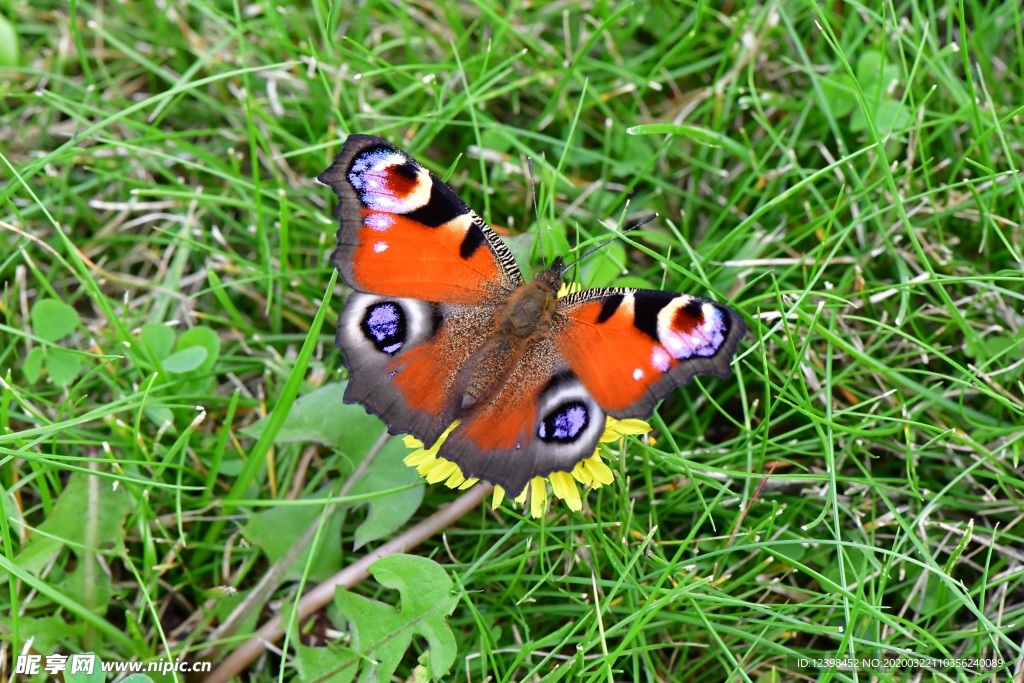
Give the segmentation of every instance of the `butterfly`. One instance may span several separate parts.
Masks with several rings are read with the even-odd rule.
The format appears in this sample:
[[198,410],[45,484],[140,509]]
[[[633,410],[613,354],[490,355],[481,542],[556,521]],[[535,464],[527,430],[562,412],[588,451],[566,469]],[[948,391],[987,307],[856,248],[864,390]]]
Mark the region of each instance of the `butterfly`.
[[457,420],[437,455],[458,465],[464,475],[500,486],[514,499],[532,478],[569,470],[594,452],[608,417],[649,417],[658,401],[699,373],[728,377],[731,360],[747,327],[737,312],[717,302],[674,292],[627,288],[589,289],[558,298],[565,263],[560,259],[526,282],[508,246],[445,183],[402,150],[377,137],[353,133],[319,181],[332,189],[339,200],[334,212],[340,224],[331,261],[351,291],[339,315],[336,339],[349,375],[344,401],[359,403],[386,423],[391,434],[409,433],[430,446]]

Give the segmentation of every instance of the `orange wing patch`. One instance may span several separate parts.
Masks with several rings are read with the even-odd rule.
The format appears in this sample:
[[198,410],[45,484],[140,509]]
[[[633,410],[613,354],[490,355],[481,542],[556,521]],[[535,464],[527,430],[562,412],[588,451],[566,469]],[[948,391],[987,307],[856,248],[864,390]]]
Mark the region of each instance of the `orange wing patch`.
[[451,371],[439,361],[439,355],[445,350],[435,341],[416,347],[390,362],[387,369],[389,374],[394,373],[394,385],[402,392],[407,406],[410,410],[434,416],[446,412],[449,394],[447,385],[451,383]]
[[363,135],[351,135],[330,167],[317,177],[332,188],[340,200],[334,212],[339,219],[338,242],[331,259],[348,286],[366,293],[456,304],[486,304],[496,295],[506,295],[524,282],[511,252],[492,231],[451,189],[408,155],[382,139]]
[[696,374],[728,375],[732,356],[746,329],[742,319],[729,308],[705,299],[655,290],[623,290],[588,290],[562,300],[559,307],[563,322],[554,340],[570,367],[601,407],[615,417],[646,417],[672,389],[686,383]]
[[379,295],[415,298],[428,301],[468,304],[476,303],[484,296],[494,293],[495,285],[503,277],[498,263],[487,249],[479,248],[470,251],[462,247],[473,231],[479,231],[469,214],[460,215],[437,227],[432,227],[398,214],[362,209],[364,230],[359,231],[350,260],[355,281],[362,287]]
[[603,302],[594,301],[574,308],[571,314],[572,323],[566,334],[555,336],[556,344],[570,366],[600,406],[612,414],[622,411],[641,400],[647,392],[675,362],[663,347],[634,326],[632,305],[622,305],[608,318],[598,324]]

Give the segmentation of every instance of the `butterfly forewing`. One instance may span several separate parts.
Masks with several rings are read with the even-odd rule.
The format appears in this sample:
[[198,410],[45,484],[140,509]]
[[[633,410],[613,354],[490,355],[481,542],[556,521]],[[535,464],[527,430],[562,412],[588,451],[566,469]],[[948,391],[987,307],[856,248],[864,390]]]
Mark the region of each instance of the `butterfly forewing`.
[[730,373],[730,363],[739,340],[745,332],[745,323],[734,310],[715,302],[687,295],[655,290],[603,289],[583,291],[560,300],[561,328],[555,337],[556,345],[569,366],[605,411],[616,418],[648,417],[657,403],[676,387],[687,384],[694,375],[712,374],[724,377]]
[[522,277],[511,253],[487,225],[440,180],[398,148],[373,136],[351,135],[330,167],[317,178],[332,188],[340,200],[335,213],[340,223],[332,262],[350,287],[367,293],[465,305],[484,303],[522,284]]

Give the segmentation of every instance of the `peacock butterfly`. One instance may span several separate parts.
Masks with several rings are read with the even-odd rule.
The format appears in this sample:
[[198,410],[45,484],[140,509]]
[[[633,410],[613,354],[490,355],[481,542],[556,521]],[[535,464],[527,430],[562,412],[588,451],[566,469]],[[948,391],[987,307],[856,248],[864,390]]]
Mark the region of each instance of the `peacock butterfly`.
[[357,402],[381,418],[392,433],[408,433],[432,445],[456,419],[460,421],[441,446],[438,456],[456,463],[464,475],[494,483],[515,498],[532,478],[569,470],[594,452],[608,415],[617,418],[648,417],[659,400],[697,374],[728,375],[733,354],[746,328],[737,312],[716,302],[679,293],[627,288],[588,289],[558,299],[564,265],[560,258],[527,283],[507,245],[451,189],[402,150],[377,137],[353,134],[318,180],[331,187],[339,200],[335,213],[340,223],[332,262],[352,291],[339,316],[336,341],[350,375],[344,401]]

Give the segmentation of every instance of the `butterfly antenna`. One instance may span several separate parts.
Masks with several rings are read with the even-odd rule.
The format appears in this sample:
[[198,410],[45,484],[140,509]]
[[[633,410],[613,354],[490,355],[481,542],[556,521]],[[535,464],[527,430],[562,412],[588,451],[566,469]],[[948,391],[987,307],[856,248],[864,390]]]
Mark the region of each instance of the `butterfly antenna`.
[[643,219],[619,232],[616,236],[610,237],[602,241],[597,245],[586,252],[581,256],[566,265],[566,270],[570,267],[574,267],[582,260],[603,248],[604,246],[613,241],[618,237],[624,235],[653,221],[658,217],[658,213],[652,213]]
[[546,265],[549,265],[547,260],[539,212],[536,186],[536,182],[532,157],[528,157],[527,160],[528,169],[531,181],[531,192],[534,208],[537,227],[538,238],[540,245],[543,259]]

